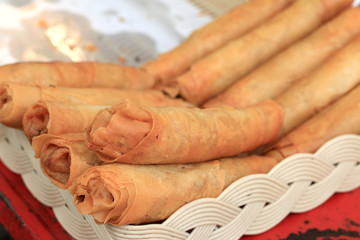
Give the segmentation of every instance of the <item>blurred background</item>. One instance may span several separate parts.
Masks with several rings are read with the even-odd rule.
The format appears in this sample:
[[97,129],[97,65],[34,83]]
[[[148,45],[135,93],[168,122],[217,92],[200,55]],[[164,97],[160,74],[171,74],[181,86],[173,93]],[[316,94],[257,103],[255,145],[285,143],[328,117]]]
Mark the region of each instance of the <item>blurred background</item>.
[[41,61],[55,60],[68,61],[79,61],[83,60],[117,62],[129,65],[139,65],[161,53],[173,48],[194,30],[227,11],[244,0],[226,1],[213,0],[209,1],[193,0],[177,0],[173,1],[159,0],[148,1],[144,0],[104,0],[100,2],[95,0],[0,0],[0,15],[2,20],[0,24],[0,64],[5,64],[21,60],[30,61],[36,60]]

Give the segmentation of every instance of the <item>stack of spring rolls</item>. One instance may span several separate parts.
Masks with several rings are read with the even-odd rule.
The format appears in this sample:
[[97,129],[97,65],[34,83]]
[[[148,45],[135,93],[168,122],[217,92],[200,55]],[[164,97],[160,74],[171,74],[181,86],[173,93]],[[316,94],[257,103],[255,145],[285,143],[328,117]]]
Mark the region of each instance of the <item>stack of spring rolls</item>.
[[201,198],[216,197],[229,185],[243,176],[258,173],[266,173],[280,161],[293,154],[316,151],[323,143],[336,136],[347,133],[360,134],[360,8],[352,7],[350,0],[251,0],[193,32],[181,45],[138,68],[107,63],[84,62],[76,63],[54,62],[21,62],[0,67],[0,120],[5,126],[21,129],[30,141],[44,173],[57,187],[69,190],[79,211],[92,216],[98,224],[108,223],[116,225],[139,224],[162,221],[188,202]]

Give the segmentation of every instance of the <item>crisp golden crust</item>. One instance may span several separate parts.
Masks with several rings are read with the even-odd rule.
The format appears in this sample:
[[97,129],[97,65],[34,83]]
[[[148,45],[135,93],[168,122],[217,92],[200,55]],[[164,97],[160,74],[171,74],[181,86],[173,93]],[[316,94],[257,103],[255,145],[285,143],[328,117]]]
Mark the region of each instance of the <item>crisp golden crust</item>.
[[95,88],[75,88],[55,87],[33,86],[28,84],[12,83],[2,83],[0,86],[0,92],[2,99],[2,105],[0,105],[0,122],[10,127],[21,128],[24,114],[30,108],[40,100],[47,101],[57,101],[65,104],[112,105],[127,100],[132,101],[140,105],[153,106],[168,106],[193,107],[193,105],[181,99],[174,99],[167,96],[159,90],[153,89],[136,90],[132,89]]
[[344,134],[360,134],[360,86],[357,87],[324,109],[308,120],[303,123],[298,127],[291,131],[267,148],[266,155],[275,158],[279,161],[296,153],[313,153],[322,145],[327,141],[337,136]]
[[41,99],[41,91],[38,87],[30,86],[22,84],[8,83],[0,83],[0,95],[1,99],[0,112],[0,122],[5,125],[10,127],[17,128],[22,128],[22,118],[24,113],[31,104]]
[[52,62],[21,62],[0,66],[0,82],[15,82],[19,83],[45,86],[78,87],[84,88],[93,87],[106,87],[113,88],[136,89],[142,89],[151,88],[155,83],[152,77],[140,69],[133,67],[109,63],[91,62],[65,62],[56,61]]
[[267,98],[275,98],[297,81],[307,76],[318,67],[329,57],[336,51],[340,49],[355,36],[360,32],[360,7],[348,9],[332,20],[322,26],[307,37],[297,42],[285,50],[281,52],[242,78],[238,79],[236,83],[214,98],[209,100],[202,106],[207,108],[216,106],[227,105],[235,107],[245,107]]
[[133,164],[174,163],[199,162],[226,156],[232,156],[249,151],[266,144],[275,139],[282,124],[283,112],[280,106],[270,100],[268,100],[253,106],[242,109],[227,109],[221,108],[207,109],[167,107],[140,107],[130,103],[117,104],[110,109],[101,111],[94,119],[92,125],[88,130],[88,144],[90,149],[94,150],[103,161],[112,162],[121,162]]
[[[224,45],[228,42],[245,34],[252,29],[269,19],[292,3],[294,0],[278,0],[274,2],[273,0],[252,0],[240,5],[201,28],[195,31],[179,45],[172,50],[158,56],[158,58],[143,65],[142,68],[152,76],[159,82],[164,85],[171,85],[178,76],[188,70],[193,62],[195,62]],[[246,19],[246,21],[239,21],[242,19]]]
[[348,44],[326,61],[309,76],[299,81],[275,98],[275,101],[283,107],[284,111],[284,121],[280,137],[289,132],[314,115],[359,84],[360,80],[360,69],[357,64],[360,60],[360,35],[356,35]]
[[[296,41],[307,35],[322,24],[327,20],[351,5],[351,0],[341,0],[327,1],[325,10],[324,2],[327,0],[309,1],[297,0],[290,6],[267,22],[254,29],[247,34],[226,44],[220,48],[196,62],[191,66],[190,70],[179,76],[176,80],[182,96],[188,101],[199,105],[211,98],[222,92],[240,78],[270,58]],[[328,9],[332,10],[327,12]]]
[[73,134],[56,135],[44,134],[33,138],[32,145],[36,157],[40,159],[40,166],[47,177],[56,185],[60,188],[66,189],[74,182],[76,178],[82,174],[87,169],[94,166],[103,164],[102,163],[93,152],[88,149],[85,143],[85,135],[82,133],[77,133]]
[[116,225],[135,224],[160,221],[168,217],[179,208],[189,202],[200,198],[209,197],[216,197],[230,184],[238,178],[251,174],[268,172],[276,163],[274,159],[267,157],[262,157],[253,155],[248,157],[223,159],[194,164],[141,165],[131,165],[118,163],[114,163],[91,168],[84,172],[69,189],[74,198],[74,202],[81,213],[92,215],[98,223],[108,223]]

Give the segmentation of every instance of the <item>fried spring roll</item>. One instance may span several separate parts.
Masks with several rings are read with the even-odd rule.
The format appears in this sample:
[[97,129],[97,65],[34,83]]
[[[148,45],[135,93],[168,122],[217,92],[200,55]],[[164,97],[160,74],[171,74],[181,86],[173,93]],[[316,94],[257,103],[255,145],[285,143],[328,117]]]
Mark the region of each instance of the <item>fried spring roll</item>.
[[240,36],[267,20],[290,4],[294,0],[280,0],[276,1],[270,0],[252,0],[236,7],[232,10],[201,28],[193,32],[187,39],[174,49],[161,55],[155,60],[146,63],[143,67],[146,71],[158,81],[165,85],[169,85],[176,77],[186,71],[193,62],[203,57],[231,40]]
[[0,66],[0,82],[13,82],[38,85],[51,86],[74,87],[81,87],[85,88],[94,87],[105,87],[131,89],[142,89],[151,88],[154,84],[154,79],[149,75],[140,69],[133,67],[108,63],[92,62],[20,62],[16,63]]
[[95,153],[89,150],[85,143],[85,139],[86,137],[84,133],[77,133],[75,134],[55,135],[45,134],[34,138],[32,145],[36,158],[40,158],[40,166],[46,176],[58,187],[64,189],[68,188],[75,180],[79,176],[87,169],[91,167],[103,164],[103,162],[99,160]]
[[45,133],[58,135],[68,133],[79,133],[84,131],[91,123],[95,115],[101,110],[110,107],[110,105],[73,104],[67,104],[57,101],[48,101],[40,100],[35,104],[28,108],[23,117],[23,128],[25,136],[31,141],[35,137]]
[[191,65],[190,70],[176,78],[180,93],[188,101],[199,105],[223,91],[237,80],[262,63],[294,42],[305,36],[338,13],[351,5],[352,0],[317,0],[309,1],[297,0],[289,7],[268,21],[241,37],[232,41],[210,54]]
[[26,111],[30,104],[38,101],[41,97],[41,89],[38,87],[30,87],[26,85],[20,84],[2,84],[0,87],[0,122],[5,125],[11,127],[20,128],[22,124],[22,119],[23,115]]
[[193,106],[180,99],[173,99],[168,97],[160,91],[152,89],[136,90],[126,90],[106,88],[79,88],[45,87],[35,86],[13,83],[4,83],[0,85],[0,97],[1,101],[0,110],[0,122],[10,127],[21,128],[22,124],[23,116],[27,109],[40,100],[54,100],[70,104],[71,103],[83,104],[112,105],[125,100],[133,101],[139,104],[161,106],[165,105],[180,106]]
[[92,215],[97,223],[106,223],[118,225],[148,223],[163,220],[168,217],[179,208],[189,202],[200,198],[211,197],[217,197],[225,188],[238,179],[247,175],[251,174],[268,172],[277,162],[272,158],[252,155],[247,157],[239,158],[229,158],[209,161],[204,163],[186,164],[148,165],[131,165],[115,163],[90,168],[79,177],[74,185],[68,189],[73,196],[76,206],[81,213]]
[[232,156],[252,150],[268,143],[275,139],[282,124],[283,111],[275,102],[268,100],[253,106],[242,109],[230,109],[218,108],[210,109],[163,107],[140,107],[128,102],[121,103],[109,109],[101,110],[95,117],[93,122],[87,131],[89,148],[95,151],[101,160],[108,162],[119,162],[133,164],[187,163],[204,161],[223,157]]
[[313,153],[322,145],[327,141],[337,136],[344,134],[360,134],[360,86],[358,86],[350,92],[339,99],[331,105],[330,105],[289,133],[280,139],[266,150],[266,155],[273,157],[280,161],[289,156],[298,153]]
[[251,105],[268,98],[274,98],[280,94],[298,80],[306,76],[323,62],[337,50],[344,46],[353,37],[360,32],[360,7],[348,9],[332,20],[321,27],[309,36],[291,46],[268,61],[244,77],[238,80],[226,90],[213,99],[206,102],[202,107],[212,107],[224,105],[229,105],[235,107],[243,107]]
[[279,136],[280,137],[289,132],[293,129],[298,126],[332,102],[334,101],[360,83],[360,69],[359,65],[360,61],[360,35],[358,35],[339,51],[328,59],[318,68],[307,77],[299,81],[275,98],[275,101],[283,107],[284,111],[284,120],[282,129]]

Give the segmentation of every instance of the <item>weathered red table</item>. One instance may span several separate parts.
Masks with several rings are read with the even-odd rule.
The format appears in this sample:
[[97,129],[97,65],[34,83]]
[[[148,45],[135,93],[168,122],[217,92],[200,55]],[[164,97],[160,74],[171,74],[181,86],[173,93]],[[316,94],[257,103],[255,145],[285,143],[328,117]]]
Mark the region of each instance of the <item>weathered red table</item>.
[[25,186],[20,176],[12,172],[0,161],[0,222],[9,233],[13,239],[19,239],[34,240],[32,239],[56,240],[60,239],[65,240],[72,238],[65,232],[60,224],[56,219],[51,208],[45,206],[35,199]]

